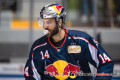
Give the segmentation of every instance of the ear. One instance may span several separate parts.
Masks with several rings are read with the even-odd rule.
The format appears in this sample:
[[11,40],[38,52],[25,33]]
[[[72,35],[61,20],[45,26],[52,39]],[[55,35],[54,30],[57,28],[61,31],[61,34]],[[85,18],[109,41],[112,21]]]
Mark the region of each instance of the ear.
[[62,19],[59,19],[59,26],[63,25],[62,24]]

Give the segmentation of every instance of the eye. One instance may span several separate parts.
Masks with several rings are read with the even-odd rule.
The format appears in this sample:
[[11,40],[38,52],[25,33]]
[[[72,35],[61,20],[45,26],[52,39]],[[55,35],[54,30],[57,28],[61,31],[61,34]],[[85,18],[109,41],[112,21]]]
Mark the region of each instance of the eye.
[[51,24],[51,21],[50,20],[45,22],[48,24]]

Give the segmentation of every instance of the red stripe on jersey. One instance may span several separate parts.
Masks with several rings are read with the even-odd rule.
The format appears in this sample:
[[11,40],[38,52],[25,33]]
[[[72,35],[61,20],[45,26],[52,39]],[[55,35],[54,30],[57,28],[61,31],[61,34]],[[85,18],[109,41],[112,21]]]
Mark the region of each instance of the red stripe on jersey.
[[[66,40],[67,35],[66,33],[65,38],[61,46],[59,47],[61,48],[65,42]],[[67,30],[66,28],[66,32],[67,34]]]
[[[33,55],[33,51],[32,54],[31,63],[32,65]],[[33,77],[34,75],[34,71],[32,75]],[[33,67],[31,67],[32,69],[33,72]]]
[[49,38],[48,39],[49,43],[56,49],[58,48],[54,46],[51,42]]
[[98,62],[99,60],[99,58],[97,57]]
[[93,47],[97,49],[97,47],[96,47],[89,42],[88,41],[89,44],[93,46]]

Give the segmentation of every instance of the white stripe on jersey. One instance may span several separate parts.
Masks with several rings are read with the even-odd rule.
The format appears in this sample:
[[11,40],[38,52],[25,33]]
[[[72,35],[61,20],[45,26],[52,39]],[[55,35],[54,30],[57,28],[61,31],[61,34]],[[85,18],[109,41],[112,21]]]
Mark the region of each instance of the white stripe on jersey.
[[33,73],[33,77],[37,80],[41,80],[41,74],[40,76],[38,72],[37,71],[37,70],[34,65],[33,58],[33,52],[32,55],[32,60],[31,61]]
[[97,49],[94,47],[89,43],[88,44],[89,48],[92,58],[97,64],[96,66],[97,66],[98,68],[99,62],[97,58]]
[[[88,40],[82,37],[79,37],[71,36],[75,39],[81,39],[87,42],[88,42]],[[71,37],[67,38],[70,39],[71,39]]]
[[32,49],[34,50],[39,47],[44,46],[48,43],[46,42],[44,43],[36,46]]
[[[79,37],[71,36],[75,39],[80,39],[85,41],[88,42],[88,46],[93,60],[96,62],[96,65],[98,68],[99,62],[97,58],[97,48],[92,45],[88,40],[82,37]],[[71,39],[71,37],[67,38],[70,39]]]

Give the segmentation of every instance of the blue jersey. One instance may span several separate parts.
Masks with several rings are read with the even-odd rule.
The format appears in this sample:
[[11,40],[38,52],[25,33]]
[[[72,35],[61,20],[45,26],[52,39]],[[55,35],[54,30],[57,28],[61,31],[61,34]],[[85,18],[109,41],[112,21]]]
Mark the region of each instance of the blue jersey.
[[104,75],[113,73],[114,62],[113,61],[107,53],[97,41],[89,35],[81,31],[73,30],[67,30],[66,28],[66,32],[72,36],[79,44],[80,45],[76,45],[76,44],[71,37],[66,34],[63,42],[60,48],[56,48],[51,42],[49,38],[46,36],[44,36],[36,40],[32,46],[30,52],[29,57],[26,63],[24,71],[24,75],[26,79],[27,80],[92,80],[92,76],[85,76],[85,74],[91,73],[90,66],[89,68],[89,63],[93,65],[96,69],[97,67],[97,74],[98,72],[100,74],[95,77],[98,78],[104,78],[108,80],[111,80],[112,76],[99,76],[101,75],[100,73],[104,73]]

